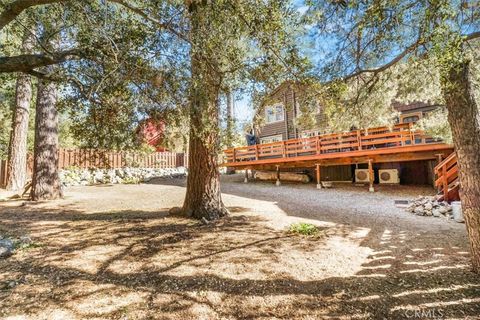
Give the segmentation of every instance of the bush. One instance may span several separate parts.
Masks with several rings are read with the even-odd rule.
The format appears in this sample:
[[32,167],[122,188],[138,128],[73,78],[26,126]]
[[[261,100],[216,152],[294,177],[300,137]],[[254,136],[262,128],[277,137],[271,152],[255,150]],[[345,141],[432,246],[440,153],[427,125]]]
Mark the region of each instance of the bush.
[[291,233],[302,234],[300,235],[310,236],[315,235],[319,232],[319,228],[312,224],[308,223],[294,223],[296,224],[291,224],[289,230]]
[[125,177],[123,180],[123,184],[138,184],[140,183],[140,179],[136,177]]

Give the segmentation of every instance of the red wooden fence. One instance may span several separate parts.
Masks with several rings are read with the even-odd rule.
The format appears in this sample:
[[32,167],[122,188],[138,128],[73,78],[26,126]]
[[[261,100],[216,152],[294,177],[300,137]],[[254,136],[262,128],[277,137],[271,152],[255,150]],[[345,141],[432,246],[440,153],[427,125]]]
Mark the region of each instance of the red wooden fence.
[[172,168],[184,166],[184,153],[166,152],[157,152],[148,154],[133,152],[124,152],[106,151],[91,149],[59,149],[59,168],[67,168],[73,166],[83,168],[115,168],[128,167],[163,168]]
[[[162,169],[167,168],[183,167],[188,167],[188,157],[185,153],[165,152],[157,152],[149,154],[123,151],[119,152],[106,150],[84,149],[60,149],[58,153],[59,163],[59,168],[62,169],[71,167],[86,168],[114,168],[131,167],[158,168]],[[7,160],[0,160],[0,188],[5,188],[7,180]],[[30,155],[28,158],[27,170],[30,175],[33,166],[33,159]]]

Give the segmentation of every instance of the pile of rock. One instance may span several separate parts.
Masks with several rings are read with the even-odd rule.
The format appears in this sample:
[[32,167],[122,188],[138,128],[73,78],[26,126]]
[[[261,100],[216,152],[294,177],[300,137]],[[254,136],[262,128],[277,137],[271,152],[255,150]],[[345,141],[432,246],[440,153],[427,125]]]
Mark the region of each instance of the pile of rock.
[[407,211],[416,214],[414,215],[426,216],[441,217],[445,217],[451,219],[453,218],[452,213],[452,207],[446,202],[439,202],[435,196],[419,196],[414,200],[410,202],[406,209]]
[[5,258],[6,258],[12,255],[15,249],[22,248],[31,244],[32,244],[32,240],[27,236],[22,236],[18,238],[11,238],[4,236],[0,235],[0,259]]
[[186,175],[187,171],[185,167],[159,169],[155,168],[137,168],[125,167],[127,168],[107,169],[94,169],[72,168],[60,170],[60,179],[64,186],[95,185],[93,184],[130,184],[134,183],[147,182],[154,178],[163,177],[173,178],[178,177],[182,177]]

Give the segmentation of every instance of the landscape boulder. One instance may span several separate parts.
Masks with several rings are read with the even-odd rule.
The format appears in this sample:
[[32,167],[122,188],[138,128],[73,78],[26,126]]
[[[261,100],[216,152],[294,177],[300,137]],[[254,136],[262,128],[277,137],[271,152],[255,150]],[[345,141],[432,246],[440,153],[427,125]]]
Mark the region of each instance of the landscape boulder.
[[0,259],[3,258],[5,258],[10,256],[13,254],[14,246],[13,241],[12,241],[9,239],[0,239]]
[[183,177],[187,174],[187,169],[184,167],[170,168],[159,169],[161,168],[135,168],[129,167],[113,169],[104,169],[94,168],[90,169],[73,167],[60,170],[59,176],[63,186],[82,186],[98,184],[127,184],[152,181],[152,179],[162,177],[170,178]]
[[424,216],[443,217],[450,219],[452,219],[452,208],[447,202],[439,201],[436,196],[418,196],[416,199],[412,200],[406,208],[406,212],[407,211],[416,215]]

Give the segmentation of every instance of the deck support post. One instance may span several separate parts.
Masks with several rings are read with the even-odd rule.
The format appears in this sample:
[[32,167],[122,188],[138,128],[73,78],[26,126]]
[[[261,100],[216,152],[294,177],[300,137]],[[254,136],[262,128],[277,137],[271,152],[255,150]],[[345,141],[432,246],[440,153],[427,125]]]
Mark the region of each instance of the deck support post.
[[443,154],[436,154],[437,160],[437,165],[443,161]]
[[248,183],[248,169],[245,169],[245,172],[244,183]]
[[368,160],[368,164],[369,182],[369,192],[374,192],[373,181],[374,183],[374,174],[372,160],[370,159]]
[[281,185],[280,176],[280,170],[278,164],[276,167],[276,178],[277,176],[276,182],[276,186],[280,186]]
[[322,187],[321,182],[321,169],[320,164],[316,164],[316,178],[317,184],[316,188],[319,189],[323,188]]

